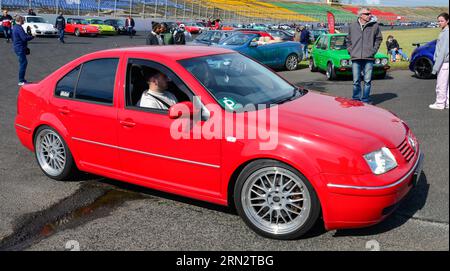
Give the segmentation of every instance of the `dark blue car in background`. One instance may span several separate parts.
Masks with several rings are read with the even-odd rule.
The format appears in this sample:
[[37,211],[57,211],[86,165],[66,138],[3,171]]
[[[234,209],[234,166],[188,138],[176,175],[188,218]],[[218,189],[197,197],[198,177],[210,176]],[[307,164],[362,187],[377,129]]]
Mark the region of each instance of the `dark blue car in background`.
[[432,73],[432,69],[434,64],[434,56],[436,45],[437,40],[435,40],[422,45],[421,47],[419,43],[412,44],[417,47],[413,52],[411,56],[410,61],[409,69],[415,73],[416,77],[423,79],[429,79],[435,77]]

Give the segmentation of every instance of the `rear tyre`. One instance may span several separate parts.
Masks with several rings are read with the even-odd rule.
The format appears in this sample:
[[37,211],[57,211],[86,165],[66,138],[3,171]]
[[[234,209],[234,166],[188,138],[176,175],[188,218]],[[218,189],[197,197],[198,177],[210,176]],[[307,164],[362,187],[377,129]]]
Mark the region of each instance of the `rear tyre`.
[[290,166],[280,162],[272,160],[265,159],[252,162],[245,167],[238,177],[234,192],[234,203],[239,214],[248,226],[257,233],[263,236],[276,239],[297,239],[311,229],[319,217],[321,209],[320,203],[314,189],[307,179],[298,171]]
[[331,62],[329,62],[327,66],[326,75],[328,80],[335,80],[337,76],[336,77],[336,73]]
[[415,61],[414,68],[414,72],[416,76],[417,77],[421,79],[429,79],[433,77],[432,71],[433,67],[433,63],[429,59],[425,57],[421,57]]
[[79,29],[75,29],[74,33],[75,35],[75,36],[79,37],[80,36],[80,32]]
[[71,153],[64,139],[53,129],[48,126],[40,126],[36,132],[34,140],[35,154],[38,163],[42,171],[49,177],[56,180],[68,180],[76,176],[78,171]]
[[297,69],[299,60],[298,56],[296,54],[292,54],[288,56],[285,62],[285,67],[288,71],[292,71]]

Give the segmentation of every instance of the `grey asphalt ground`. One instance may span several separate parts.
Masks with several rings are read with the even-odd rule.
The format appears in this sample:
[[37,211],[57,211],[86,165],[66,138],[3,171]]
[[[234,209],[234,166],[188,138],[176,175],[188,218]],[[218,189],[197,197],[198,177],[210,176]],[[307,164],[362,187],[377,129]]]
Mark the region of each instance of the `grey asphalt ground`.
[[[33,154],[24,148],[16,138],[13,124],[16,112],[17,78],[18,63],[10,45],[0,41],[0,248],[10,248],[35,250],[64,250],[67,242],[71,240],[77,241],[81,250],[367,250],[366,242],[373,240],[377,241],[381,250],[449,250],[449,111],[431,111],[427,106],[434,101],[435,80],[418,80],[408,71],[391,71],[387,79],[373,81],[373,98],[377,105],[395,113],[409,124],[420,141],[426,158],[421,182],[393,215],[379,225],[364,229],[331,231],[326,233],[319,223],[305,238],[292,241],[279,241],[262,238],[251,231],[233,210],[126,184],[96,176],[87,175],[74,182],[58,182],[45,177],[38,167]],[[36,82],[69,61],[89,52],[118,46],[143,45],[145,41],[142,35],[131,40],[125,37],[76,38],[68,35],[66,44],[60,45],[55,38],[38,38],[29,43],[32,53],[29,57],[27,80]],[[338,96],[351,97],[351,80],[326,81],[324,73],[311,73],[307,68],[292,72],[279,73],[293,83],[315,90]],[[28,242],[16,242],[27,238]]]

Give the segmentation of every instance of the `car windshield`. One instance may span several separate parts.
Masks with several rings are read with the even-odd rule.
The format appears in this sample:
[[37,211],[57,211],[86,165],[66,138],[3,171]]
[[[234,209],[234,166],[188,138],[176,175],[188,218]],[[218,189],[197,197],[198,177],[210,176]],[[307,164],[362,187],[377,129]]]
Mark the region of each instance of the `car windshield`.
[[179,61],[181,65],[185,68],[202,83],[203,86],[208,89],[211,94],[219,103],[223,108],[231,110],[237,110],[247,105],[252,105],[256,106],[260,104],[268,105],[280,103],[292,97],[296,94],[296,88],[284,80],[272,71],[260,64],[238,53],[231,53],[188,59]]
[[102,20],[98,19],[94,19],[90,21],[92,25],[93,24],[104,24],[104,22]]
[[330,43],[330,48],[333,50],[346,50],[347,48],[346,40],[346,36],[335,36],[331,38]]
[[236,34],[229,37],[220,42],[219,45],[231,45],[236,46],[243,45],[248,42],[251,38],[258,36],[254,34],[250,34],[240,33],[238,34]]
[[77,24],[86,25],[89,23],[85,20],[81,19],[73,19],[72,22]]
[[47,22],[43,19],[45,18],[39,17],[27,17],[27,22],[30,23],[45,23]]

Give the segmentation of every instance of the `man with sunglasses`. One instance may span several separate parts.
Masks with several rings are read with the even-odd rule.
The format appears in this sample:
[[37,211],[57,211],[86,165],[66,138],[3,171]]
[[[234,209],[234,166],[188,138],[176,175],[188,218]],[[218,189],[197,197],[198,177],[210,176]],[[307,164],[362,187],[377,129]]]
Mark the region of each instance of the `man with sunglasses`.
[[[378,50],[383,39],[381,31],[378,24],[368,8],[361,8],[358,12],[358,19],[350,25],[347,40],[347,49],[351,57],[352,62],[353,84],[353,99],[368,103],[372,103],[370,98],[372,75],[373,67],[375,59],[374,57]],[[364,77],[364,90],[361,89],[361,73]]]

